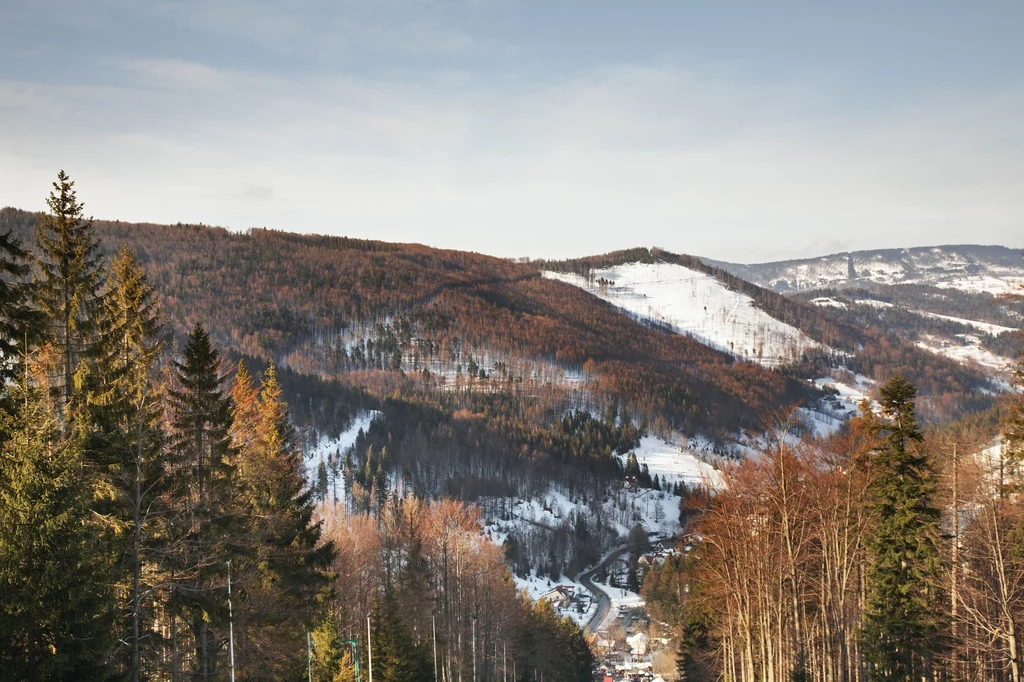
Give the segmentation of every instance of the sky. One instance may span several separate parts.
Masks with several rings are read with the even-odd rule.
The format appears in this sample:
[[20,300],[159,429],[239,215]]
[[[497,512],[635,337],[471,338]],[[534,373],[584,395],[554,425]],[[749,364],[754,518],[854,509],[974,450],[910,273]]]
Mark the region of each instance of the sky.
[[268,228],[418,243],[512,257],[568,257],[645,245],[736,262],[760,262],[861,249],[963,243],[1024,245],[1024,2],[848,2],[513,0],[0,0],[0,204],[40,211],[58,169],[69,172],[89,213],[103,219]]

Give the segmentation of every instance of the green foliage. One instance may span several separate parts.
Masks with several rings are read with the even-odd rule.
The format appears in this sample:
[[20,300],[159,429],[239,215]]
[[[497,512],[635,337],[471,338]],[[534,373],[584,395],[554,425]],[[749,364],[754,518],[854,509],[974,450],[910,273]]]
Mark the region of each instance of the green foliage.
[[84,219],[84,205],[78,201],[73,182],[64,171],[60,171],[47,202],[50,212],[42,216],[37,227],[34,260],[39,274],[33,290],[35,303],[45,323],[44,337],[61,356],[54,383],[65,410],[72,406],[76,395],[78,404],[83,402],[85,377],[82,372],[99,352],[103,302],[101,291],[104,281],[102,252],[90,220]]
[[[245,531],[236,532],[232,542],[237,559],[239,587],[245,595],[238,608],[241,656],[238,664],[248,679],[278,679],[301,666],[302,643],[308,626],[315,618],[316,598],[326,586],[325,572],[333,557],[333,546],[320,542],[321,523],[313,521],[313,490],[306,485],[302,468],[302,456],[272,364],[263,376],[258,398],[248,405],[235,404],[235,421],[252,420],[252,438],[247,442],[237,442],[233,452],[236,490],[232,496]],[[246,380],[245,367],[239,366],[239,384]]]
[[112,623],[113,597],[110,589],[111,561],[105,546],[110,530],[109,519],[96,515],[90,507],[103,492],[84,454],[84,438],[80,432],[64,433],[45,389],[23,387],[16,396],[20,410],[15,418],[0,412],[0,619],[0,668],[8,679],[45,680],[104,679],[107,652],[114,643]]
[[232,451],[229,435],[231,424],[231,402],[224,390],[225,377],[221,373],[220,357],[203,328],[198,326],[190,334],[180,362],[175,362],[177,388],[170,392],[171,422],[172,427],[164,503],[167,517],[163,537],[165,545],[161,551],[161,568],[172,575],[168,607],[188,623],[195,642],[194,672],[207,675],[214,669],[216,652],[222,644],[210,629],[226,626],[226,563],[237,540],[231,536],[237,528],[237,514],[232,507],[233,480]]
[[940,511],[935,500],[936,486],[930,458],[923,449],[914,409],[916,388],[902,377],[896,375],[881,390],[880,401],[884,419],[885,447],[875,454],[871,463],[873,478],[869,491],[873,516],[873,527],[867,541],[868,566],[865,578],[867,591],[862,639],[866,657],[870,663],[872,679],[908,682],[919,679],[942,648],[943,616],[941,582],[942,563],[939,549],[940,533]]
[[428,641],[416,642],[408,625],[401,616],[401,610],[393,592],[389,591],[375,610],[372,645],[374,679],[386,682],[430,682],[433,678],[433,666],[431,660],[431,653]]
[[319,682],[355,682],[355,674],[353,648],[344,638],[338,627],[338,623],[332,609],[327,608],[327,615],[318,622],[311,634],[313,650],[313,679]]
[[4,397],[7,391],[7,384],[17,376],[30,344],[36,340],[37,326],[41,320],[30,305],[30,288],[25,279],[29,272],[28,255],[11,231],[0,231],[0,408],[4,407]]
[[165,440],[161,422],[163,395],[157,384],[160,357],[164,349],[155,293],[129,247],[123,247],[111,265],[104,304],[102,344],[96,365],[97,375],[91,383],[94,388],[89,401],[94,427],[91,434],[90,452],[115,492],[107,509],[131,530],[119,536],[108,551],[120,561],[119,594],[127,595],[120,607],[117,629],[119,639],[129,644],[119,652],[118,665],[126,670],[141,673],[141,649],[147,636],[148,606],[152,586],[146,566],[155,524],[151,511],[157,500],[161,476],[160,463]]
[[528,615],[527,638],[519,644],[521,650],[528,652],[527,665],[520,668],[521,678],[531,670],[542,672],[546,679],[555,679],[567,682],[591,682],[596,661],[582,631],[570,618],[558,616],[549,602],[542,600],[534,604]]

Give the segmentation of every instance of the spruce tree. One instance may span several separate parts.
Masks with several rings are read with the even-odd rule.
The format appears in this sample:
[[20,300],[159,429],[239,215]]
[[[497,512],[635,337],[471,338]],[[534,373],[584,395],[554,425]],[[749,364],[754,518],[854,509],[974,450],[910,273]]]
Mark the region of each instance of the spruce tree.
[[174,363],[177,387],[170,391],[171,431],[165,478],[163,546],[159,548],[162,568],[170,577],[168,607],[173,616],[183,618],[190,628],[193,648],[193,673],[201,677],[213,675],[216,669],[217,650],[223,645],[222,637],[213,633],[226,629],[227,611],[226,593],[227,565],[240,528],[233,498],[236,493],[229,431],[232,424],[232,402],[225,392],[225,377],[222,373],[220,356],[203,328],[197,325],[189,335],[180,360]]
[[117,493],[115,513],[131,528],[111,550],[122,557],[122,571],[119,581],[128,595],[120,638],[129,643],[126,667],[135,681],[141,674],[140,643],[146,638],[144,596],[149,590],[143,579],[145,555],[154,520],[148,512],[159,490],[160,477],[159,464],[164,440],[161,426],[162,396],[156,384],[160,356],[164,346],[161,336],[162,329],[154,291],[129,247],[124,246],[112,263],[105,300],[105,333],[100,375],[96,379],[97,388],[89,402],[96,425],[93,453],[104,453],[100,458]]
[[[246,536],[248,545],[240,562],[239,582],[244,588],[247,598],[240,604],[239,617],[244,621],[239,630],[243,659],[241,666],[249,679],[279,679],[302,666],[302,643],[315,618],[316,597],[326,586],[326,571],[334,556],[331,544],[320,544],[320,523],[313,521],[313,490],[306,482],[302,464],[302,455],[272,364],[263,376],[257,402],[236,406],[236,419],[252,422],[252,442],[236,442],[235,460],[239,486],[238,515],[247,520]],[[235,393],[246,400],[244,387],[247,377],[236,383]]]
[[867,543],[866,597],[862,641],[872,680],[910,682],[931,674],[934,657],[940,648],[943,629],[943,614],[940,581],[942,570],[939,548],[940,530],[940,511],[935,501],[936,486],[929,458],[922,446],[923,437],[918,429],[914,405],[916,387],[897,375],[881,389],[880,402],[884,419],[885,445],[874,455],[871,465],[873,479],[869,490],[874,524]]
[[95,357],[99,349],[103,301],[101,289],[104,281],[102,254],[90,220],[84,218],[84,204],[78,201],[73,182],[62,169],[47,200],[49,212],[42,215],[37,227],[35,261],[39,273],[33,290],[36,304],[45,321],[43,335],[59,354],[60,362],[53,382],[61,399],[64,428],[68,430],[68,414],[76,395],[81,396],[87,373],[83,371]]
[[[28,255],[10,231],[0,234],[0,410],[5,407],[5,397],[10,382],[19,375],[19,368],[27,353],[29,345],[35,341],[36,323],[40,320],[30,305],[30,288],[25,279],[29,273]],[[6,405],[7,409],[12,409],[11,405]]]
[[373,634],[373,656],[374,678],[386,682],[429,682],[434,679],[430,652],[424,644],[417,645],[414,641],[411,630],[402,617],[402,613],[394,592],[389,590],[375,611]]
[[28,381],[14,389],[19,408],[16,417],[0,411],[0,557],[0,675],[6,679],[37,680],[105,679],[105,659],[114,643],[112,633],[113,596],[110,589],[111,561],[103,541],[109,520],[92,512],[93,499],[105,493],[84,451],[85,436],[81,431],[63,432],[46,378],[58,359],[45,354],[26,369]]

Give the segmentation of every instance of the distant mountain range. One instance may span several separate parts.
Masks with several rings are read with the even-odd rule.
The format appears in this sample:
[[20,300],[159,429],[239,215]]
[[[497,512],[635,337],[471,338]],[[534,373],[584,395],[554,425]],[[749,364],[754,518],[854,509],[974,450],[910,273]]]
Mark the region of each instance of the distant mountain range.
[[702,259],[707,264],[727,271],[743,279],[780,293],[789,293],[822,289],[861,288],[873,285],[921,284],[973,292],[986,292],[996,295],[1013,292],[1024,280],[1024,257],[1021,250],[998,246],[970,245],[949,245],[944,246],[856,251],[819,257],[754,264],[740,264]]

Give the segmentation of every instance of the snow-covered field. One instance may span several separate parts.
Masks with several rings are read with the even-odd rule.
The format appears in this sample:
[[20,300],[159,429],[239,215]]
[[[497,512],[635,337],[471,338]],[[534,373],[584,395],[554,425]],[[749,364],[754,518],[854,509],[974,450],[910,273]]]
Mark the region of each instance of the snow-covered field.
[[929,335],[923,335],[917,345],[926,350],[951,359],[962,364],[970,364],[975,363],[987,369],[995,371],[997,375],[1007,375],[1012,369],[1014,364],[1012,360],[995,354],[981,346],[981,340],[978,336],[971,334],[959,334],[955,337],[962,343],[956,343],[946,339]]
[[922,311],[912,310],[917,314],[935,319],[939,319],[958,323],[975,328],[985,333],[993,335],[999,335],[1003,333],[1018,331],[1015,328],[963,318]]
[[712,276],[674,264],[662,263],[651,264],[632,263],[592,272],[590,278],[568,273],[544,272],[545,276],[575,285],[638,317],[669,326],[676,331],[693,337],[708,345],[743,359],[769,366],[777,366],[797,360],[804,351],[819,348],[819,344],[799,330],[776,319],[754,306],[751,297],[730,290]]
[[[680,446],[652,436],[646,436],[641,439],[640,446],[634,449],[638,462],[642,466],[646,464],[652,477],[657,475],[662,483],[674,484],[680,482],[690,487],[698,486],[713,489],[721,488],[722,482],[721,474],[709,464],[698,458],[699,452],[689,444]],[[620,463],[625,464],[628,455],[619,457]]]
[[820,307],[833,307],[841,309],[848,309],[848,306],[846,302],[830,297],[817,297],[810,300],[811,303]]
[[856,287],[868,282],[890,285],[899,284],[921,284],[976,293],[986,292],[997,295],[1018,291],[1024,276],[1024,263],[1015,249],[993,246],[950,245],[950,246],[839,253],[816,258],[747,265],[711,262],[750,281],[781,292],[838,287]]
[[[962,364],[977,364],[986,369],[995,371],[996,375],[1004,375],[1012,368],[1013,360],[995,354],[982,347],[980,336],[973,334],[956,334],[956,340],[926,334],[916,343],[919,347],[934,353],[951,359]],[[917,310],[908,311],[924,317],[958,323],[987,334],[997,335],[1018,331],[1015,328],[969,319]],[[893,304],[873,299],[858,299],[855,303],[882,308],[893,307]]]
[[1002,294],[1019,293],[1022,281],[1019,276],[1009,275],[1005,277],[1000,277],[989,275],[979,275],[975,276],[965,276],[934,284],[940,288],[956,289],[972,293],[989,293],[997,296]]
[[866,305],[874,307],[883,308],[889,308],[894,307],[892,303],[887,302],[874,299],[858,299],[854,302],[861,305]]

